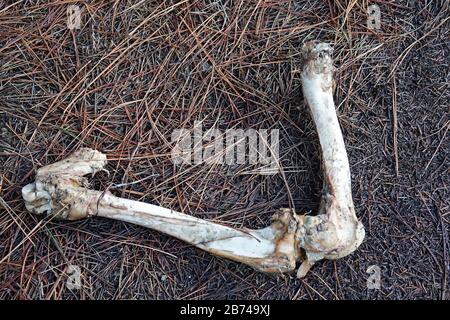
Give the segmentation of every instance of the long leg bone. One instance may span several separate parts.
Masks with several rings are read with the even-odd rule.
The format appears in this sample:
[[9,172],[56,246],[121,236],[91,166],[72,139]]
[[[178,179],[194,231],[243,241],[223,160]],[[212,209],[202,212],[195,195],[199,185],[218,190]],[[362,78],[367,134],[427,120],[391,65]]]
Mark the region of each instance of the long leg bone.
[[300,220],[299,229],[300,246],[305,250],[306,258],[297,272],[299,277],[304,276],[312,265],[317,261],[323,259],[335,259],[343,257],[355,251],[364,239],[365,233],[362,223],[358,221],[354,208],[351,191],[351,181],[349,163],[342,134],[335,109],[333,98],[333,73],[334,69],[331,57],[332,49],[328,44],[312,41],[304,45],[303,50],[305,61],[301,75],[303,92],[310,109],[319,137],[322,153],[322,163],[324,178],[324,183],[321,202],[317,216],[302,216]]
[[82,149],[63,160],[38,169],[35,182],[23,187],[22,193],[28,211],[38,214],[53,214],[58,218],[74,220],[92,216],[99,216],[133,223],[159,231],[183,240],[213,254],[244,263],[264,272],[285,272],[295,270],[296,260],[304,260],[297,274],[302,278],[316,261],[326,258],[335,259],[348,255],[358,247],[364,238],[364,228],[355,215],[351,194],[349,164],[332,97],[332,63],[330,55],[331,48],[325,44],[309,43],[303,47],[306,61],[302,76],[303,90],[317,128],[322,149],[325,180],[322,202],[317,216],[299,216],[289,209],[281,209],[269,227],[259,230],[237,229],[204,220],[151,204],[116,197],[108,191],[104,192],[87,189],[87,180],[83,176],[102,170],[106,164],[106,155],[91,149]]
[[25,186],[21,191],[28,210],[37,214],[54,214],[58,218],[74,220],[92,216],[97,216],[129,222],[160,231],[185,241],[214,254],[247,264],[261,271],[270,272],[285,272],[294,269],[297,258],[295,242],[295,233],[297,224],[290,210],[282,210],[280,214],[275,216],[274,221],[271,226],[260,230],[240,230],[207,221],[165,208],[150,204],[116,197],[109,192],[103,192],[92,190],[86,188],[87,182],[83,176],[102,170],[106,163],[106,155],[94,150],[85,148],[76,152],[66,159],[41,168],[37,172],[36,181]]

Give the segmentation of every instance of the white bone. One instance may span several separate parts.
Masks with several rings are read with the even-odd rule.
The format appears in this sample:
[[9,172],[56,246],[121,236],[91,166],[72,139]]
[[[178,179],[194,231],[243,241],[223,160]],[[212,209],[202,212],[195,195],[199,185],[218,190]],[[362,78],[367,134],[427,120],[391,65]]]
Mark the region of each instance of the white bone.
[[299,216],[289,209],[282,209],[273,218],[272,224],[268,227],[260,230],[238,229],[200,219],[178,212],[151,204],[116,197],[108,191],[102,192],[88,189],[84,175],[91,174],[103,170],[107,162],[106,155],[94,150],[86,148],[79,150],[64,160],[39,168],[34,182],[23,187],[22,194],[28,211],[38,214],[51,214],[63,219],[75,220],[91,216],[99,216],[129,222],[153,229],[175,237],[213,254],[244,263],[264,272],[286,272],[294,270],[297,261],[304,261],[296,274],[302,278],[316,261],[326,258],[335,259],[350,254],[359,246],[364,237],[364,228],[355,215],[351,194],[349,164],[332,97],[332,71],[331,50],[328,45],[313,42],[304,46],[305,64],[302,74],[303,90],[319,134],[323,157],[323,167],[325,180],[322,200],[318,216]]
[[349,163],[342,134],[335,109],[333,98],[333,73],[334,69],[331,57],[332,49],[328,44],[313,41],[305,44],[302,49],[305,61],[301,75],[303,92],[310,109],[319,137],[322,153],[322,163],[324,179],[323,193],[318,215],[301,217],[299,228],[300,246],[306,251],[306,259],[298,270],[298,276],[303,277],[312,265],[317,261],[323,259],[337,259],[345,256],[357,249],[364,239],[365,233],[362,223],[358,221],[354,208],[351,191],[351,181]]
[[75,220],[95,215],[108,218],[129,222],[156,230],[183,240],[211,253],[250,265],[259,270],[269,272],[282,272],[293,270],[297,259],[295,247],[295,234],[297,223],[290,210],[282,210],[281,214],[276,216],[271,226],[260,230],[235,229],[227,226],[207,221],[155,205],[116,197],[109,192],[101,192],[84,188],[85,182],[81,176],[101,170],[106,163],[106,156],[98,151],[85,148],[74,153],[66,159],[38,169],[36,176],[36,182],[23,186],[22,193],[28,210],[37,214],[52,214],[59,218],[70,220]]

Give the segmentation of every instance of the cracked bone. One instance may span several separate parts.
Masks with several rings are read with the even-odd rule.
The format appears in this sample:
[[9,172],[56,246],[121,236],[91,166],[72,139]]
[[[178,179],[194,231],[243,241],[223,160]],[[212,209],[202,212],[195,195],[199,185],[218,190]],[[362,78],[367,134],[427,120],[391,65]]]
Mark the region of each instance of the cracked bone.
[[323,158],[324,184],[322,199],[317,216],[298,215],[291,209],[282,209],[273,217],[271,226],[257,230],[243,228],[238,229],[201,219],[152,204],[116,197],[108,191],[98,191],[89,189],[85,176],[103,170],[107,162],[106,154],[87,148],[81,149],[65,159],[38,169],[35,181],[23,187],[22,194],[27,210],[33,213],[43,215],[53,215],[59,219],[76,220],[93,216],[98,216],[132,223],[156,230],[177,238],[215,255],[243,263],[263,272],[287,272],[295,269],[297,261],[303,261],[297,273],[298,277],[303,277],[314,263],[322,259],[337,259],[352,253],[361,243],[364,237],[364,229],[355,214],[351,193],[349,164],[341,131],[339,126],[332,95],[333,68],[331,57],[331,49],[326,43],[308,42],[303,48],[305,63],[301,76],[304,95],[309,106],[318,132]]

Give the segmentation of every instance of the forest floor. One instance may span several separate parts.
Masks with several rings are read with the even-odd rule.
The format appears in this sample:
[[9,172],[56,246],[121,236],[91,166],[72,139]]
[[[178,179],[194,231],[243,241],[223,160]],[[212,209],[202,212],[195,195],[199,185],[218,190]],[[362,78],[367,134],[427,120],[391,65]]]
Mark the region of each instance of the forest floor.
[[[450,211],[449,173],[450,29],[449,1],[361,1],[353,0],[267,1],[204,1],[100,1],[72,2],[80,7],[80,29],[69,28],[76,21],[67,19],[67,1],[2,1],[0,10],[0,299],[402,299],[449,299]],[[356,252],[342,260],[318,262],[305,279],[297,279],[294,274],[266,275],[243,265],[213,256],[175,239],[139,226],[99,218],[70,222],[39,217],[26,212],[20,188],[33,180],[37,168],[63,158],[83,146],[97,149],[108,154],[110,175],[99,173],[91,180],[97,190],[111,189],[118,196],[152,203],[232,226],[258,228],[267,225],[278,207],[294,207],[298,213],[316,212],[322,185],[318,139],[302,94],[298,71],[301,67],[300,49],[303,42],[316,39],[333,44],[336,69],[335,101],[350,161],[355,209],[366,229],[366,239]],[[171,155],[171,134],[179,128],[192,128],[200,120],[204,129],[279,129],[281,173],[262,175],[255,164],[227,165],[174,165]],[[72,291],[66,287],[68,265],[81,268],[81,289]],[[381,290],[367,289],[368,267],[380,267]],[[380,14],[380,28],[369,29],[367,7],[377,3]]]

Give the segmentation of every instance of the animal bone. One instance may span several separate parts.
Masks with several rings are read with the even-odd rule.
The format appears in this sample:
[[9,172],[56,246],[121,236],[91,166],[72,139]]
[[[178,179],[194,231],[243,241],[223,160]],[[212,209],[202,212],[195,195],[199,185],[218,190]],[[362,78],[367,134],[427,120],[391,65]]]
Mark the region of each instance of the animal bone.
[[345,256],[356,250],[363,241],[365,233],[362,223],[358,221],[354,208],[351,191],[351,181],[349,163],[342,134],[335,109],[333,97],[333,75],[334,69],[331,57],[332,49],[328,44],[312,41],[305,44],[302,49],[305,61],[301,75],[303,93],[311,112],[318,134],[322,152],[322,163],[324,178],[324,183],[318,215],[314,216],[300,216],[299,231],[299,245],[304,249],[306,257],[297,273],[298,277],[303,277],[314,263],[322,259],[337,259]]
[[84,148],[74,153],[66,159],[38,169],[35,181],[23,187],[22,192],[27,210],[36,214],[53,215],[60,219],[75,220],[93,216],[97,216],[129,222],[156,230],[175,237],[213,254],[247,264],[260,271],[267,272],[286,272],[294,270],[297,261],[303,261],[297,273],[298,277],[303,277],[315,262],[322,259],[335,259],[348,255],[358,247],[364,238],[364,228],[355,215],[351,193],[349,165],[342,135],[336,114],[332,94],[332,78],[333,68],[330,54],[332,49],[326,44],[311,42],[302,47],[305,57],[305,65],[301,75],[304,94],[310,108],[319,136],[323,158],[323,168],[325,181],[322,199],[317,216],[300,216],[290,209],[280,209],[270,226],[259,230],[237,229],[191,216],[155,205],[116,197],[108,191],[103,192],[87,189],[87,181],[83,176],[103,170],[107,162],[105,155],[95,150]]
[[103,169],[106,164],[106,155],[92,149],[84,148],[74,153],[64,160],[43,167],[38,169],[35,182],[27,185],[21,190],[27,209],[31,212],[37,214],[52,214],[61,219],[74,220],[92,216],[97,216],[129,222],[160,231],[192,244],[199,248],[220,256],[247,264],[261,271],[270,272],[284,272],[294,269],[297,256],[295,234],[297,223],[290,210],[282,210],[280,214],[275,216],[272,225],[260,230],[239,230],[219,224],[214,223],[155,205],[116,197],[108,191],[104,192],[87,189],[87,182],[83,175],[92,174]]

